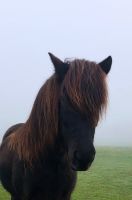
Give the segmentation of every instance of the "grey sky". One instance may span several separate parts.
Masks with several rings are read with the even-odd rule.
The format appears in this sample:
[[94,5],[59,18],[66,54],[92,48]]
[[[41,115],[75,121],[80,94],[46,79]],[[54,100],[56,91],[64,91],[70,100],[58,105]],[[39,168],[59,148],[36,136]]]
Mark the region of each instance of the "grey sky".
[[91,1],[83,0],[69,0],[65,1],[59,0],[53,1],[49,0],[47,1],[39,0],[35,1],[27,0],[20,1],[16,0],[5,0],[0,2],[0,139],[7,128],[13,124],[25,121],[29,115],[33,102],[38,91],[43,82],[53,73],[53,67],[46,52],[50,51],[63,59],[73,57],[85,58],[99,62],[110,54],[113,58],[113,63],[111,72],[108,77],[109,91],[109,105],[106,117],[104,117],[96,131],[95,143],[98,145],[132,145],[132,65],[131,61],[132,53],[132,0],[95,0]]

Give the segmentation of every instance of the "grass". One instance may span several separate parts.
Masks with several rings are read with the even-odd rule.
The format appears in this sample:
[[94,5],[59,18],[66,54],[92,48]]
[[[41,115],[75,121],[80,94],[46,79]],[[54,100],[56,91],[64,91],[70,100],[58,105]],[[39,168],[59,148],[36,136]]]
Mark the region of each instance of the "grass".
[[[72,197],[72,200],[132,200],[132,148],[117,148],[109,147],[103,148],[105,147],[99,147],[101,148],[97,148],[97,151],[96,158],[92,166],[89,171],[85,172],[82,172],[78,173],[78,180],[77,185]],[[4,191],[2,187],[0,187],[0,200],[8,200],[10,199],[8,194]]]

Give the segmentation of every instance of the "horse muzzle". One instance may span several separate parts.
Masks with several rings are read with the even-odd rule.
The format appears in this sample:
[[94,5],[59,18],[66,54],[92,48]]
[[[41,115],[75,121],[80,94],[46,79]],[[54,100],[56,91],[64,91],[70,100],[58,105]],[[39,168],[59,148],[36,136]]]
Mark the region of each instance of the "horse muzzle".
[[74,154],[71,167],[72,167],[72,170],[77,171],[84,171],[88,170],[94,160],[95,156],[95,151],[91,153],[84,156],[80,156],[80,154],[76,151]]

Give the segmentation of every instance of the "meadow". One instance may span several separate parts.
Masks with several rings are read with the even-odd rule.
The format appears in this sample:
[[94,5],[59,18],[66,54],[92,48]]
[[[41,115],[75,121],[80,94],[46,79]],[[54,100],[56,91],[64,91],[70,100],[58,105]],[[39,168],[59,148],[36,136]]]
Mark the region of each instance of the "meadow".
[[[92,166],[89,171],[83,172],[79,172],[78,175],[78,179],[76,188],[72,196],[72,200],[132,200],[132,148],[107,147],[99,147],[98,146],[95,160]],[[10,198],[7,192],[5,192],[1,185],[0,188],[0,200],[9,200]]]

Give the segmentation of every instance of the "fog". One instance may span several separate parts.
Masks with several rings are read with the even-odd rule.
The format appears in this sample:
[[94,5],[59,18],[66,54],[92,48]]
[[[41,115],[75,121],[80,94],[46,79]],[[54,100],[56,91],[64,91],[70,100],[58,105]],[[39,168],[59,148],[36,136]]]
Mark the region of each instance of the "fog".
[[98,145],[132,146],[132,63],[131,59],[132,55],[132,0],[98,0],[89,1],[85,0],[71,0],[63,1],[59,0],[53,1],[49,0],[45,1],[40,0],[36,1],[26,0],[20,1],[14,0],[10,1],[5,0],[0,2],[0,139],[8,127],[16,123],[24,122],[28,117],[37,92],[45,80],[52,74],[54,70],[47,53],[50,51],[62,59],[69,58],[83,58],[99,62],[111,54],[113,59],[113,63],[111,71],[107,79],[109,90],[109,103],[106,115],[104,116],[96,130],[95,144]]

